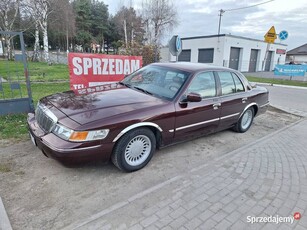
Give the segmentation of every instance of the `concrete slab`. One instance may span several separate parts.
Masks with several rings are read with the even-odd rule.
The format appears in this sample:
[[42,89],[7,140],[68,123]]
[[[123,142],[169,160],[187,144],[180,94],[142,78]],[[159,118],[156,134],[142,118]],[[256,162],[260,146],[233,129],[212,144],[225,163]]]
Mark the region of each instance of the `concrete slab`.
[[[62,229],[118,229],[122,227],[126,229],[142,229],[146,228],[155,229],[165,228],[174,229],[192,229],[196,228],[207,229],[292,229],[304,226],[307,220],[306,214],[307,204],[306,180],[307,156],[304,146],[307,133],[307,120],[305,119],[284,128],[216,159],[208,164],[202,165],[156,186],[146,194],[136,194],[134,201],[124,200],[112,206],[113,208],[104,209],[77,222],[67,226]],[[230,210],[226,208],[226,197],[235,208]],[[196,202],[196,206],[188,207],[192,200]],[[255,218],[271,218],[264,222]],[[274,222],[274,218],[284,218],[278,222]],[[256,221],[251,223],[252,217]]]
[[0,196],[0,230],[12,230],[12,228],[8,217],[1,198]]

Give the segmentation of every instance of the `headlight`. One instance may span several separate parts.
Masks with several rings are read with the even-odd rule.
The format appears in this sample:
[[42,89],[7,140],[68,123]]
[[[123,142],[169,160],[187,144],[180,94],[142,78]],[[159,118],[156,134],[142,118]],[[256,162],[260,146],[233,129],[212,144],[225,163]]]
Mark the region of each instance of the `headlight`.
[[75,131],[63,126],[59,124],[57,124],[52,132],[56,135],[65,140],[67,140],[77,142],[88,141],[104,139],[108,134],[109,133],[109,129],[96,130],[88,131]]
[[56,124],[55,129],[54,127],[53,133],[63,139],[68,140],[73,132],[74,131],[70,129],[59,124]]

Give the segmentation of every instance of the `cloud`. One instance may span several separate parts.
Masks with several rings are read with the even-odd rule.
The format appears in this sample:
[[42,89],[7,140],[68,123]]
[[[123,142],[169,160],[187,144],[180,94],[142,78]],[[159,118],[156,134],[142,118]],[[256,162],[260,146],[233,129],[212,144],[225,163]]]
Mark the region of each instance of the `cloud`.
[[[256,0],[258,1],[243,0],[239,1],[235,0],[183,0],[179,1],[173,1],[178,12],[179,24],[177,28],[165,35],[164,44],[176,33],[182,37],[187,37],[217,34],[218,28],[219,12],[220,8],[227,11],[222,15],[221,33],[229,33],[236,35],[259,39],[263,40],[263,36],[273,24],[275,26],[277,33],[283,30],[289,31],[289,38],[282,43],[288,44],[288,50],[303,44],[307,43],[307,34],[305,34],[307,27],[307,7],[306,0],[276,0],[265,4],[250,8],[240,10],[228,11],[227,10],[259,4],[268,0]],[[118,6],[118,1],[107,0],[105,1],[114,11]],[[134,6],[140,6],[142,0],[133,0]],[[121,0],[127,4],[131,1]]]
[[212,9],[208,7],[204,7],[202,8],[194,9],[190,9],[189,12],[194,13],[201,13],[208,14],[212,13]]

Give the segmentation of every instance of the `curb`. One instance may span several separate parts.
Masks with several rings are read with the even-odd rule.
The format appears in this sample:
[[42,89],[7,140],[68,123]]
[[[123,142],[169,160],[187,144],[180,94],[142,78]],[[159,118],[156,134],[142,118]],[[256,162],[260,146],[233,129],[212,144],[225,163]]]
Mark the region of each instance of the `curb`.
[[301,110],[292,109],[287,107],[275,105],[274,104],[270,104],[270,106],[283,111],[287,113],[301,117],[303,117],[301,118],[307,117],[307,112],[299,111]]
[[0,230],[12,230],[12,228],[8,217],[3,204],[1,197],[0,198]]
[[300,89],[307,90],[307,87],[296,86],[286,85],[275,84],[269,83],[265,83],[253,82],[251,82],[256,84],[259,85],[271,86],[275,87],[273,86],[287,88]]

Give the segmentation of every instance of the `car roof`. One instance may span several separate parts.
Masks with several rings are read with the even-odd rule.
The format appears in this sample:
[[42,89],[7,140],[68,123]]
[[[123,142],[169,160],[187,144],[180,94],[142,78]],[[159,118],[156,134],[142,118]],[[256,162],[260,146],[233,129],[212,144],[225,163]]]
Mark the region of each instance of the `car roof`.
[[236,71],[234,70],[229,68],[217,66],[210,64],[199,63],[183,62],[171,62],[167,63],[155,63],[151,64],[151,65],[167,67],[172,68],[174,68],[189,72],[195,72],[205,70],[221,70]]

